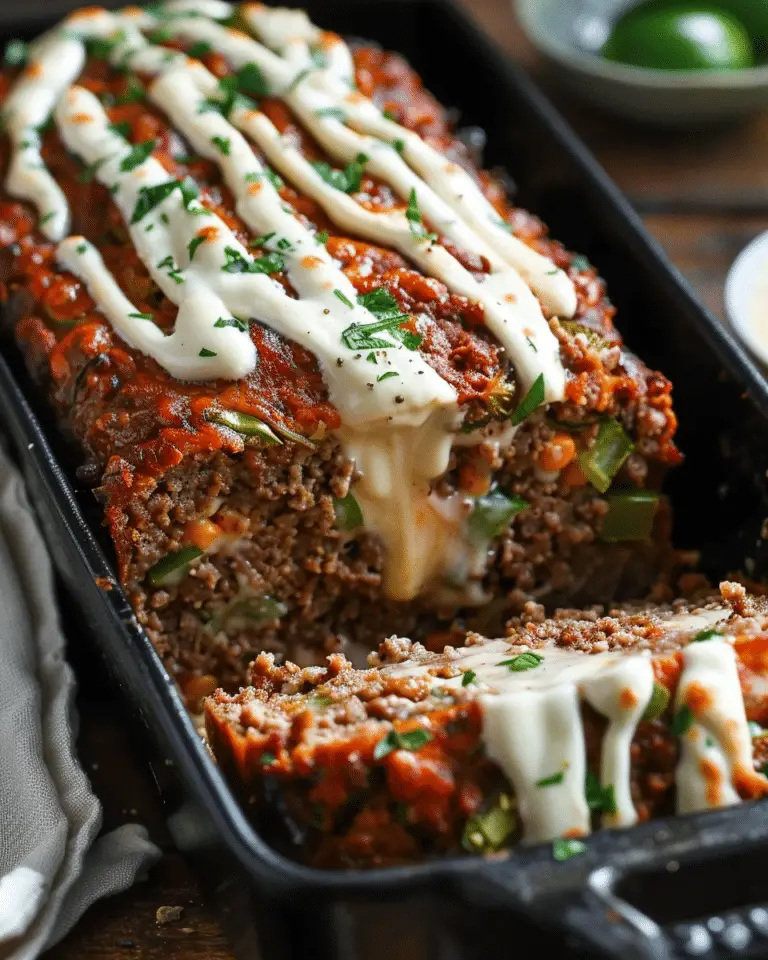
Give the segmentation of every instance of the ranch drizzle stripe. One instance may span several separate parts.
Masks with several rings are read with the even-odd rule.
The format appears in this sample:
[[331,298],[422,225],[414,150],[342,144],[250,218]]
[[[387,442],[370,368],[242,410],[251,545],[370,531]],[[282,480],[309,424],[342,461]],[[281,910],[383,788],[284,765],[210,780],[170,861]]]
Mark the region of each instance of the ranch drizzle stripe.
[[[586,702],[607,720],[600,753],[599,783],[613,798],[613,809],[601,812],[602,825],[610,827],[632,826],[638,819],[630,794],[632,738],[653,693],[654,680],[651,651],[630,654],[614,651],[589,654],[560,647],[537,648],[537,660],[525,670],[510,669],[508,665],[530,649],[494,639],[456,650],[449,657],[423,664],[401,663],[381,670],[399,675],[435,673],[435,687],[461,688],[465,670],[474,672],[473,688],[479,691],[483,712],[483,737],[486,751],[513,785],[523,826],[523,840],[530,843],[589,833],[591,818],[585,795],[585,738],[580,703]],[[751,794],[768,794],[768,780],[753,770],[751,742],[732,644],[717,635],[705,642],[688,644],[681,650],[682,670],[678,688],[677,709],[687,705],[693,715],[690,727],[681,737],[681,758],[675,774],[678,812],[686,813],[739,803],[738,785],[749,785]],[[660,636],[711,628],[730,615],[730,608],[717,608],[667,616],[658,623]],[[444,664],[462,672],[447,682],[438,678]],[[541,781],[561,772],[563,776],[541,788]]]

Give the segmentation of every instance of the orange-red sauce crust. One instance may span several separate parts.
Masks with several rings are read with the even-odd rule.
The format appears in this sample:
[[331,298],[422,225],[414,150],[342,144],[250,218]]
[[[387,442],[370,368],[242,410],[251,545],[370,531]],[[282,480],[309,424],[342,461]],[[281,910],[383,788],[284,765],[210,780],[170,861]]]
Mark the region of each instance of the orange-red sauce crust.
[[[339,426],[339,414],[332,404],[314,356],[255,322],[249,330],[261,358],[256,370],[241,382],[184,383],[170,377],[158,364],[123,343],[95,307],[83,283],[57,267],[54,247],[36,230],[36,217],[29,206],[0,196],[0,296],[12,304],[17,336],[31,366],[50,382],[55,405],[99,472],[105,470],[106,516],[116,544],[121,573],[124,577],[131,550],[124,514],[131,503],[186,457],[207,457],[219,450],[236,454],[244,450],[241,436],[209,422],[207,415],[218,407],[252,414],[309,438]],[[330,233],[327,245],[360,293],[385,285],[407,313],[417,311],[428,319],[421,349],[431,365],[458,391],[461,404],[484,405],[505,374],[505,360],[493,338],[482,325],[482,310],[411,268],[398,253],[340,235],[316,204],[284,185],[280,195],[303,219]],[[572,257],[533,215],[510,205],[498,180],[475,168],[464,145],[454,137],[444,111],[400,56],[361,46],[354,53],[358,88],[406,125],[477,175],[486,195],[516,235],[569,271],[578,290],[577,322],[616,346],[622,343],[612,324],[614,311],[594,270],[578,271],[570,266]],[[133,248],[120,215],[106,188],[88,177],[81,164],[64,150],[53,126],[43,136],[43,159],[69,199],[73,217],[72,230],[95,242],[122,289],[141,312],[151,313],[162,329],[173,327],[176,309],[155,286]],[[147,101],[120,103],[130,78],[91,58],[79,82],[102,98],[112,122],[128,124],[133,144],[156,138],[155,156],[175,178],[192,175],[201,186],[201,201],[225,220],[245,244],[253,239],[235,213],[232,198],[213,163],[186,156],[189,148]],[[672,440],[676,426],[667,379],[632,359],[610,374],[587,352],[583,352],[554,320],[553,328],[561,337],[569,377],[564,410],[584,408],[612,413],[639,398],[665,422],[654,456],[665,465],[680,459]],[[308,156],[324,156],[279,101],[263,100],[260,106],[281,129],[292,129]],[[364,177],[358,200],[378,210],[402,203],[385,185]],[[203,58],[208,69],[220,76],[228,72],[226,60],[216,53]],[[483,261],[456,250],[470,270],[485,272]],[[16,72],[0,74],[0,99],[6,95]],[[0,168],[7,170],[8,144],[0,144]],[[290,290],[288,279],[277,277]]]

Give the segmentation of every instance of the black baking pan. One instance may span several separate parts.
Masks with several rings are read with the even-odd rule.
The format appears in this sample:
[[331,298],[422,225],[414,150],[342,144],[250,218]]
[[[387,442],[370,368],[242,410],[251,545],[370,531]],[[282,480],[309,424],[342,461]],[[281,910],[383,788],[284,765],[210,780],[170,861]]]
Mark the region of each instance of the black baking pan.
[[[586,854],[557,864],[549,847],[522,848],[505,859],[446,859],[417,866],[369,871],[325,872],[301,866],[270,846],[268,831],[260,836],[239,808],[196,733],[171,680],[114,581],[110,548],[99,527],[99,508],[75,480],[76,454],[64,443],[38,390],[32,385],[13,346],[5,342],[0,360],[0,427],[11,435],[64,587],[81,612],[82,634],[107,664],[115,682],[173,764],[179,780],[165,790],[170,825],[179,847],[198,859],[239,957],[255,960],[472,960],[481,956],[621,958],[768,957],[768,801],[703,814],[657,821],[628,830],[602,832],[588,839]],[[502,166],[514,180],[518,201],[547,220],[555,236],[599,265],[618,310],[618,324],[629,346],[673,380],[686,463],[671,475],[666,488],[674,506],[676,544],[701,550],[701,567],[715,579],[738,567],[760,577],[768,568],[760,532],[768,511],[768,385],[755,364],[699,304],[620,194],[551,105],[457,6],[446,0],[312,0],[305,4],[314,20],[349,36],[369,38],[406,55],[441,101],[457,110],[463,124],[487,131],[486,164]],[[49,26],[55,5],[0,6],[0,28],[6,35]]]

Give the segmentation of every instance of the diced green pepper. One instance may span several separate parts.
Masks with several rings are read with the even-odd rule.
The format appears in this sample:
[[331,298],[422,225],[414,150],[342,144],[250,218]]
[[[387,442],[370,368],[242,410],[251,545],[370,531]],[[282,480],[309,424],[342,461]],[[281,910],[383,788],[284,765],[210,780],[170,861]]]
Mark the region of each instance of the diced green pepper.
[[654,682],[652,693],[648,703],[642,716],[642,720],[649,721],[657,719],[665,712],[669,704],[670,696],[668,689],[662,684]]
[[219,410],[208,414],[208,419],[212,422],[226,426],[240,434],[249,437],[258,437],[269,444],[279,445],[283,442],[277,437],[270,427],[254,416],[233,410]]
[[579,455],[579,465],[587,478],[602,494],[607,491],[613,479],[633,449],[633,443],[620,424],[614,420],[602,422],[594,445]]
[[153,586],[161,586],[170,575],[184,569],[193,561],[203,555],[203,551],[195,546],[189,546],[168,554],[160,560],[148,571],[147,578]]
[[462,846],[471,852],[489,852],[501,849],[516,830],[518,826],[517,818],[509,797],[503,793],[499,799],[488,811],[471,817],[466,823],[462,837]]
[[499,491],[494,491],[486,495],[476,498],[474,508],[467,521],[467,529],[469,537],[474,541],[479,542],[492,539],[502,533],[515,515],[531,505],[522,498],[505,494]]
[[336,528],[345,532],[353,530],[363,526],[364,520],[362,510],[359,503],[352,493],[348,493],[344,498],[334,498],[333,503],[336,519]]
[[648,540],[651,536],[659,495],[651,491],[637,489],[637,490],[615,492],[607,497],[609,509],[603,521],[599,535],[604,542],[618,542]]

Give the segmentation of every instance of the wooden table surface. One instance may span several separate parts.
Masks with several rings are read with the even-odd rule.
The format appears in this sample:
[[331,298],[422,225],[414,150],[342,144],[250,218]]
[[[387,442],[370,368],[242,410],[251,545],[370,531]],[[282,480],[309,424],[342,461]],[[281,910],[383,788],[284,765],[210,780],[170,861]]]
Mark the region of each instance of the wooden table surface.
[[[722,284],[730,262],[747,241],[768,225],[768,116],[762,116],[730,128],[694,133],[648,131],[589,111],[550,85],[533,52],[515,23],[509,0],[462,0],[495,38],[532,72],[638,209],[649,227],[705,301],[717,314],[723,315]],[[94,906],[75,930],[48,954],[52,960],[80,960],[84,958],[163,958],[167,960],[230,960],[232,955],[213,912],[201,896],[193,874],[173,846],[165,827],[160,800],[148,766],[137,758],[128,725],[117,707],[86,687],[80,698],[82,721],[80,752],[105,809],[105,829],[133,820],[146,824],[153,838],[164,850],[163,859],[147,880],[126,893]],[[155,916],[161,906],[183,907],[179,921],[159,925]]]

